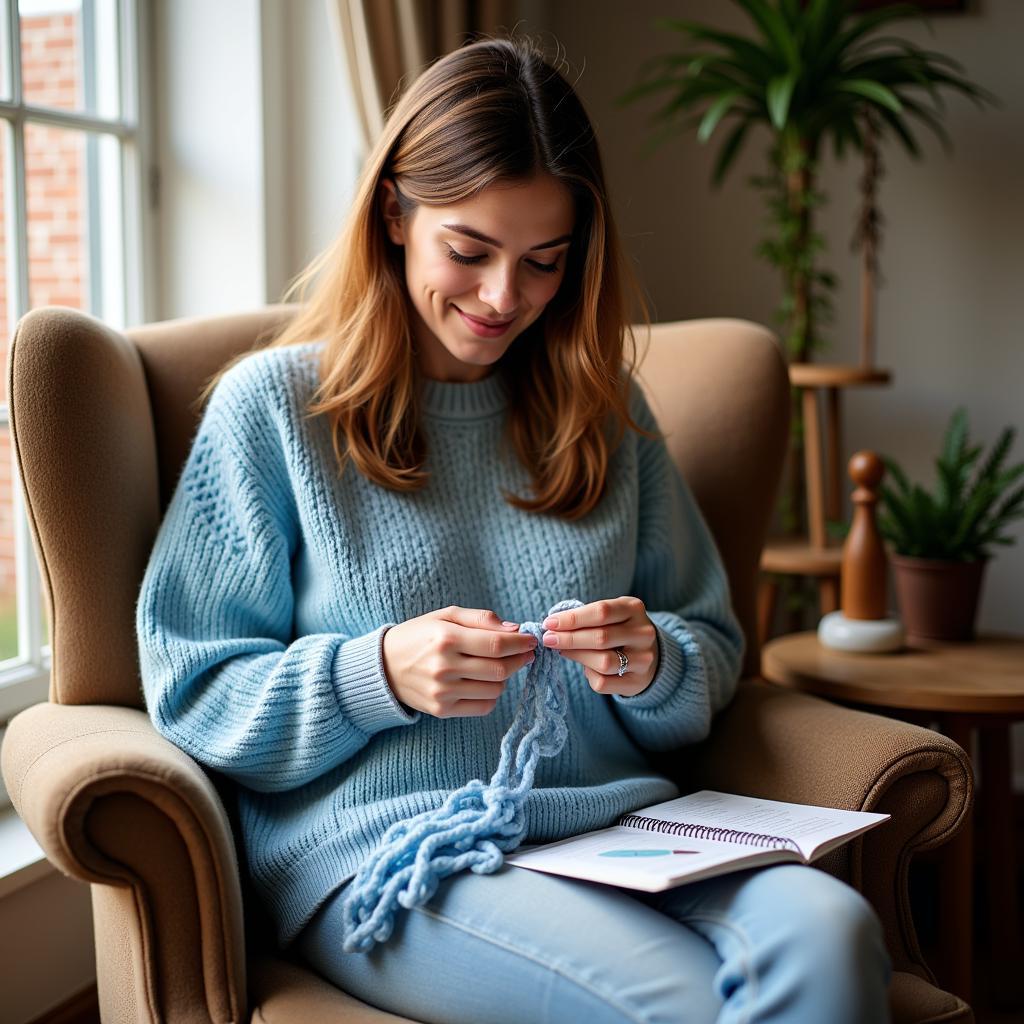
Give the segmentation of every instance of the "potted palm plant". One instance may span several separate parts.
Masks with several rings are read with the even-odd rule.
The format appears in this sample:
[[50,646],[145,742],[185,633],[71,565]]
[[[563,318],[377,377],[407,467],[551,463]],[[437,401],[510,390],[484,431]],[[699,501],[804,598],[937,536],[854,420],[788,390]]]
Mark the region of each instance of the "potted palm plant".
[[[720,186],[754,125],[767,126],[771,140],[767,174],[750,180],[766,191],[772,234],[759,245],[758,252],[782,272],[783,288],[777,315],[790,361],[805,362],[825,346],[819,325],[831,320],[835,276],[818,265],[824,240],[814,229],[814,211],[826,199],[816,186],[819,158],[829,141],[840,160],[849,148],[873,158],[875,142],[893,135],[915,159],[922,155],[911,124],[916,121],[937,134],[948,151],[952,147],[941,123],[941,90],[958,91],[980,106],[997,102],[994,96],[961,76],[958,61],[883,32],[896,21],[926,18],[918,7],[906,3],[858,13],[856,0],[732,0],[751,20],[754,33],[744,36],[701,23],[673,18],[656,19],[655,25],[685,37],[682,50],[654,57],[641,66],[638,83],[618,98],[620,106],[660,92],[666,100],[652,118],[662,126],[651,138],[649,150],[675,134],[694,128],[702,144],[729,125],[713,167],[712,184]],[[801,414],[799,402],[794,403],[789,496],[782,513],[785,528],[799,532],[802,488]]]
[[883,485],[880,491],[879,529],[892,548],[890,556],[900,610],[907,636],[952,641],[972,639],[983,573],[994,545],[1011,545],[1015,540],[1003,532],[1010,522],[1024,515],[1024,485],[1011,489],[1024,472],[1024,462],[1006,469],[1002,468],[1015,435],[1013,427],[1005,428],[971,480],[971,470],[983,453],[983,446],[969,444],[967,414],[961,407],[954,412],[945,435],[942,452],[936,461],[937,485],[934,494],[909,481],[903,470],[891,457],[882,456],[894,486]]

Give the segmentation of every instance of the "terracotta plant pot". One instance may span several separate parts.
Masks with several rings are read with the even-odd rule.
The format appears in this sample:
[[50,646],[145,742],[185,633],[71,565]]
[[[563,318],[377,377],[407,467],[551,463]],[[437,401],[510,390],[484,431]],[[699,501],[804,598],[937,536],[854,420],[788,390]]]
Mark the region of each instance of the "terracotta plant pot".
[[895,587],[903,625],[908,639],[918,638],[945,641],[967,641],[974,639],[974,628],[983,574],[987,559],[970,562],[955,562],[894,555],[889,557],[894,571]]

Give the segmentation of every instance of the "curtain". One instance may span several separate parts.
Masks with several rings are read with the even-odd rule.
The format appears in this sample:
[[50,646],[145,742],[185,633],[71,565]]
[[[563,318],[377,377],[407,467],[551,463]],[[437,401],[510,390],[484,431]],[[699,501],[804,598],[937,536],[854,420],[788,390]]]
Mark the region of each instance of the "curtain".
[[463,45],[476,33],[493,34],[500,30],[511,31],[515,0],[326,0],[333,31],[347,68],[362,137],[362,150],[365,155],[383,128],[386,110],[396,102],[405,86],[431,61]]

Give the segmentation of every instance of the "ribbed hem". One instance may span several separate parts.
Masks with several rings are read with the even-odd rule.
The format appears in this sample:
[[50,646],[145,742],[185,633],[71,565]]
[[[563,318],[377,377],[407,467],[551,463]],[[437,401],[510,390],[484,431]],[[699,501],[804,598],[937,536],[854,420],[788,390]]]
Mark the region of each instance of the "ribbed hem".
[[681,646],[659,623],[655,622],[659,653],[659,666],[654,678],[647,688],[636,695],[631,697],[618,694],[612,694],[614,700],[639,708],[649,708],[657,706],[667,700],[677,687],[683,675],[685,665]]
[[333,662],[333,678],[339,704],[343,715],[366,735],[372,735],[387,728],[417,722],[421,712],[407,713],[390,688],[384,669],[382,649],[384,633],[394,624],[388,623],[364,635],[347,641],[339,646]]
[[424,414],[446,419],[472,420],[488,417],[503,411],[509,403],[509,385],[500,369],[495,369],[486,377],[478,381],[468,382],[441,381],[421,376],[421,407]]

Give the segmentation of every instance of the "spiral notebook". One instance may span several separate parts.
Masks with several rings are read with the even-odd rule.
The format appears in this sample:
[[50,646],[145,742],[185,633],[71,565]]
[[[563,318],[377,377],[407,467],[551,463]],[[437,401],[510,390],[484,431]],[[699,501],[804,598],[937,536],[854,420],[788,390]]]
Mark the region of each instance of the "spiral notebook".
[[637,810],[620,818],[617,825],[543,845],[521,846],[503,859],[518,867],[653,892],[698,880],[751,867],[784,862],[808,863],[889,819],[890,815],[776,801],[705,790]]

